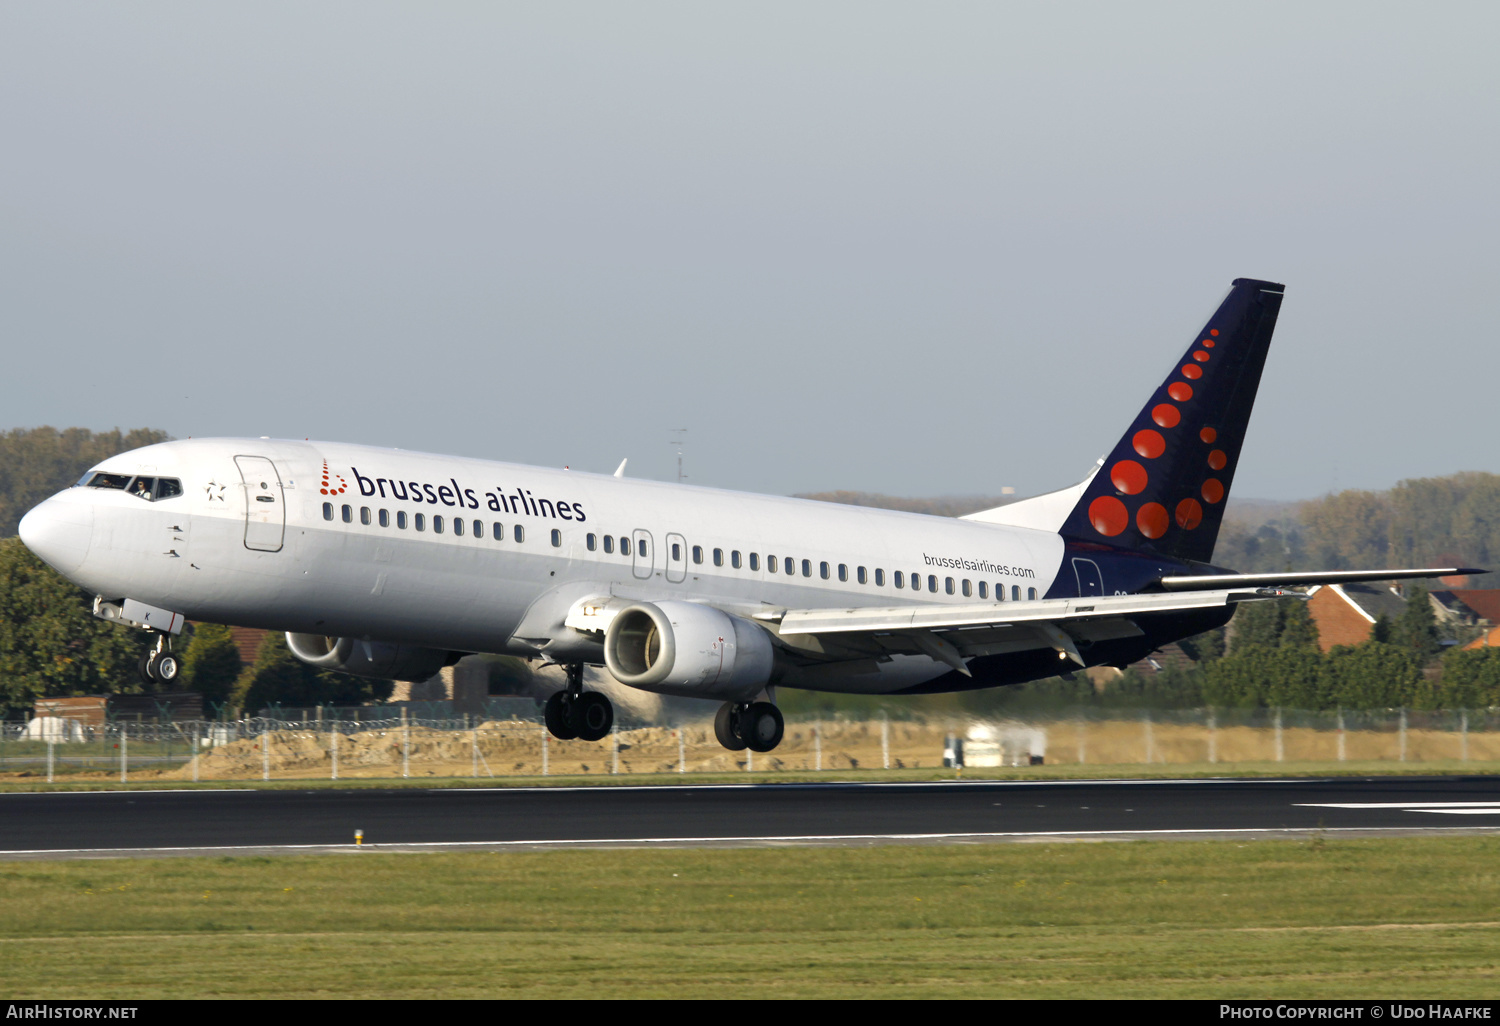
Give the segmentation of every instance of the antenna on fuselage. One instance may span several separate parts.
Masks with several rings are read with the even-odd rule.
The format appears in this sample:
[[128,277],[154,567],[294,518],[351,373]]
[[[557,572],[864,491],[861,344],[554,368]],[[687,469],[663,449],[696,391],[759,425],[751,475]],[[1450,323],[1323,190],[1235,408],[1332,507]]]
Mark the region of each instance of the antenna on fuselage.
[[677,479],[679,484],[688,477],[683,470],[683,447],[688,429],[684,428],[669,429],[669,433],[675,436],[670,443],[677,447]]
[[628,458],[624,458],[612,475],[617,478],[623,478],[625,469],[628,462]]

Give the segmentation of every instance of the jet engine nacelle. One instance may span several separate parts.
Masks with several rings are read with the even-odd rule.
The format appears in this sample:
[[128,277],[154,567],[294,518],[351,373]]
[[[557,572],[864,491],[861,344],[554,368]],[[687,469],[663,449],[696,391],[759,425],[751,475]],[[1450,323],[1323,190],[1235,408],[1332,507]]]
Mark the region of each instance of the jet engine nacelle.
[[449,655],[447,651],[409,645],[287,632],[286,638],[289,649],[299,660],[316,667],[348,673],[356,676],[413,681],[427,680],[448,663]]
[[613,676],[623,684],[653,692],[686,697],[750,700],[768,684],[774,668],[774,651],[770,634],[757,624],[707,606],[685,602],[669,602],[633,604],[617,614],[606,629],[604,644],[606,665]]

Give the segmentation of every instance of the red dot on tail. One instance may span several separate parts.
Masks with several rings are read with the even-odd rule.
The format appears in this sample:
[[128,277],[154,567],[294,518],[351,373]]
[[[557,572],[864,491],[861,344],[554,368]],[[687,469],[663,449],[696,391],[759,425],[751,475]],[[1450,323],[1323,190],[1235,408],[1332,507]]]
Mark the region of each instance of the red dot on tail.
[[1219,335],[1219,331],[1216,329],[1210,329],[1209,334],[1215,337]]
[[1192,530],[1199,526],[1202,520],[1202,508],[1196,500],[1189,498],[1181,501],[1176,508],[1176,523],[1185,530]]
[[1216,440],[1217,436],[1216,429],[1209,427],[1205,427],[1200,432],[1200,437],[1203,442],[1212,444]]
[[1159,457],[1165,451],[1165,442],[1163,436],[1157,431],[1150,429],[1145,429],[1135,433],[1132,440],[1135,451],[1142,456],[1151,459]]
[[1200,363],[1208,362],[1211,358],[1209,353],[1200,350],[1193,353],[1193,358]]
[[1187,364],[1180,369],[1184,377],[1195,380],[1202,376],[1202,369],[1194,364]]
[[1223,484],[1216,479],[1210,478],[1203,483],[1201,490],[1202,497],[1210,504],[1216,504],[1223,499],[1225,492]]
[[1128,510],[1120,500],[1112,496],[1103,496],[1094,500],[1089,507],[1089,515],[1090,521],[1095,530],[1107,537],[1117,536],[1125,530],[1129,522]]
[[1141,507],[1136,516],[1136,525],[1141,534],[1150,539],[1156,539],[1165,534],[1169,524],[1168,514],[1163,504],[1154,503],[1148,503]]
[[1175,382],[1168,387],[1168,393],[1170,397],[1179,402],[1185,402],[1191,399],[1193,394],[1193,388],[1184,382]]
[[1174,428],[1180,421],[1180,412],[1178,408],[1168,403],[1155,405],[1152,411],[1152,418],[1155,423],[1164,428]]
[[1209,454],[1208,461],[1210,468],[1216,471],[1223,470],[1227,464],[1227,455],[1223,450],[1215,449]]
[[1117,490],[1129,495],[1138,494],[1145,489],[1148,482],[1148,476],[1144,467],[1138,462],[1131,460],[1122,460],[1115,464],[1111,471],[1111,481]]

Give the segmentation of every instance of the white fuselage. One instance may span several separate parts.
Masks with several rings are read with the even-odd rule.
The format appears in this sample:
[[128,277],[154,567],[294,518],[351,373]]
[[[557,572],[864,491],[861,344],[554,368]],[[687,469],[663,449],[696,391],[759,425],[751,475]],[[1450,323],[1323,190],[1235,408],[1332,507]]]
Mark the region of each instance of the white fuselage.
[[[202,621],[410,644],[454,651],[534,655],[566,640],[560,627],[569,607],[589,596],[702,602],[746,617],[764,609],[974,602],[979,593],[1008,600],[1046,595],[1062,564],[1064,543],[1057,534],[935,517],[569,471],[343,444],[244,439],[205,439],[167,442],[110,458],[95,470],[180,479],[183,495],[148,502],[122,490],[74,487],[38,507],[52,542],[34,547],[69,578],[106,598],[130,598]],[[910,657],[838,686],[838,690],[892,690],[947,671],[927,657]]]

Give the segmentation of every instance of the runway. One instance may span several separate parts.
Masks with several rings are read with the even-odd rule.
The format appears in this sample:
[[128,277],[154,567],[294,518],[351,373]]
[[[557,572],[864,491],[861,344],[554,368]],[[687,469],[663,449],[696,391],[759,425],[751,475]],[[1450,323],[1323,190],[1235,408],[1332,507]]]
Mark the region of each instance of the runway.
[[353,852],[356,829],[363,832],[363,850],[466,850],[609,846],[933,843],[1285,836],[1310,834],[1385,835],[1500,832],[1500,778],[1478,777],[995,782],[634,786],[483,789],[217,790],[14,793],[0,795],[0,858],[157,857],[170,855]]

